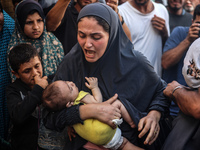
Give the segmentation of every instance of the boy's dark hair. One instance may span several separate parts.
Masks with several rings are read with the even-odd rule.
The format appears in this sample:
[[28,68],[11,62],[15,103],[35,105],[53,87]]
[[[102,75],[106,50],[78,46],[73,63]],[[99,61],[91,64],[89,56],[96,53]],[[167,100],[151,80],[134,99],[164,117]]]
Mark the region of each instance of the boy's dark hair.
[[35,47],[31,46],[33,45],[22,43],[24,44],[21,44],[14,46],[11,50],[9,54],[9,62],[11,67],[14,72],[18,73],[18,71],[20,67],[20,65],[30,61],[30,59],[36,57],[34,56],[38,56],[39,60],[40,58],[40,57]]
[[198,4],[195,8],[193,15],[193,22],[195,20],[197,15],[200,16],[200,4]]

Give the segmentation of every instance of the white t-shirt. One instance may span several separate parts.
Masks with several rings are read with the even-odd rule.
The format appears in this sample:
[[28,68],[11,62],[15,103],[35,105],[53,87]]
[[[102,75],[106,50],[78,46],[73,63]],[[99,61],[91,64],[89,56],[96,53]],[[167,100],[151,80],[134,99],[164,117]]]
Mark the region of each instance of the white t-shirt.
[[168,12],[164,5],[153,2],[152,2],[154,6],[154,10],[148,14],[144,14],[139,11],[136,9],[127,1],[118,7],[119,9],[119,13],[123,16],[124,20],[128,27],[131,33],[132,42],[134,46],[134,49],[139,51],[143,53],[147,58],[150,62],[157,74],[161,76],[162,70],[161,66],[162,46],[162,39],[161,35],[158,30],[155,29],[152,25],[151,20],[154,16],[155,15],[164,19],[165,21],[168,32],[168,36],[170,34],[169,27],[169,17]]

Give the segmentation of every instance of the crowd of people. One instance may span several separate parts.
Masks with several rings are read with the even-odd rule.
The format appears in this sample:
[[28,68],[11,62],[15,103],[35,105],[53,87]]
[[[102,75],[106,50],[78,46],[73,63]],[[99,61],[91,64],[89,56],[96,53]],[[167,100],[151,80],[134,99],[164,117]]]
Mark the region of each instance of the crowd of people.
[[200,136],[200,65],[199,61],[200,55],[200,4],[199,0],[167,0],[167,6],[164,1],[142,0],[85,0],[12,0],[15,11],[14,18],[10,17],[0,2],[0,66],[0,149],[5,150],[110,150],[198,150],[200,146],[199,140]]

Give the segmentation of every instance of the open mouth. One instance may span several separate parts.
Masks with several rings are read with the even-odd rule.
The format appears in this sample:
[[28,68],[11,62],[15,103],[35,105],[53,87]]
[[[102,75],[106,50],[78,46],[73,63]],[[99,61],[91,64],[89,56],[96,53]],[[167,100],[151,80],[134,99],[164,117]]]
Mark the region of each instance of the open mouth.
[[85,52],[88,58],[89,57],[94,57],[95,53],[95,51],[87,50],[85,50]]

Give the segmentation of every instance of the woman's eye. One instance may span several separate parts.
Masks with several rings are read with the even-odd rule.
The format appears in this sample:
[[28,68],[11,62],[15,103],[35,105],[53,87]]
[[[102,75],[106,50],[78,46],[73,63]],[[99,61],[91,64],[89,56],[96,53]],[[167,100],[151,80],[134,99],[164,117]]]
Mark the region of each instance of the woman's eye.
[[83,34],[79,34],[80,39],[81,38],[85,38],[85,35]]
[[97,40],[101,39],[101,36],[97,35],[95,35],[91,37],[95,40]]
[[30,21],[28,21],[24,24],[32,24],[34,22]]

